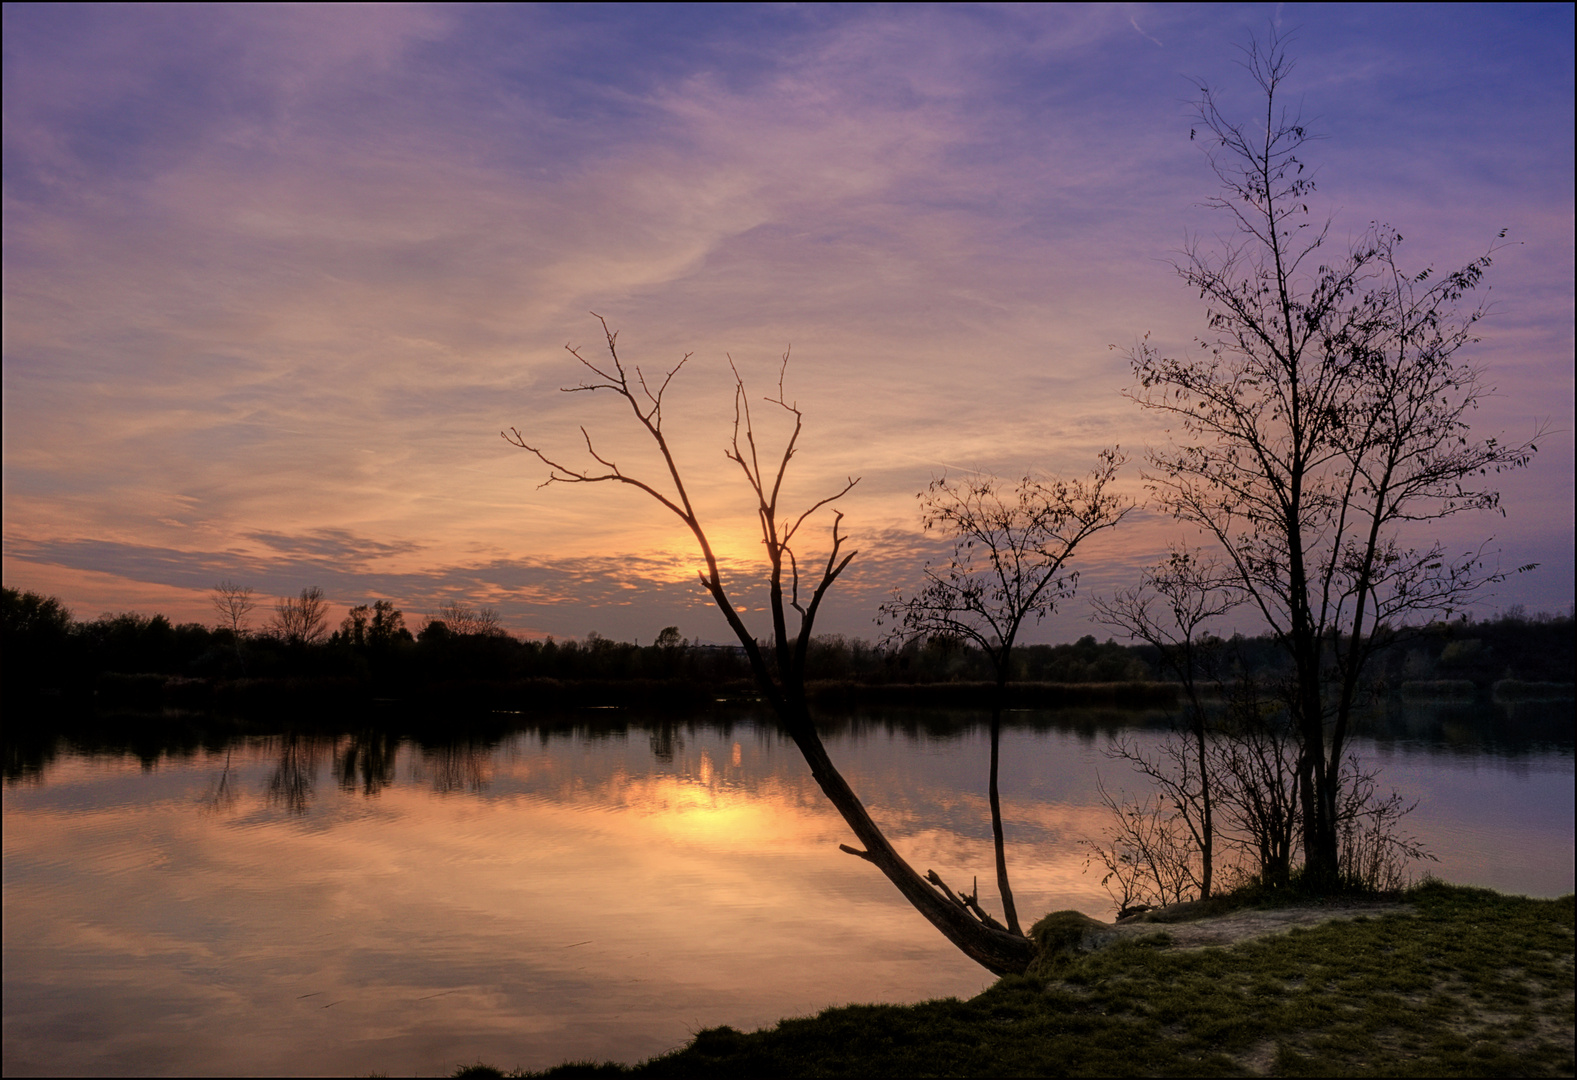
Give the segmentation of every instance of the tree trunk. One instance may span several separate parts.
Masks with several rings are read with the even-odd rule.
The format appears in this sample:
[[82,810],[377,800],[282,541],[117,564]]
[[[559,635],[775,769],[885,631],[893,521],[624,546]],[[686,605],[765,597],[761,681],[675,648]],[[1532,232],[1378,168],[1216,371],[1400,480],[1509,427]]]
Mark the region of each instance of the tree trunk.
[[1301,752],[1299,766],[1299,792],[1304,812],[1303,824],[1305,867],[1304,876],[1305,886],[1319,892],[1329,891],[1336,886],[1338,877],[1333,796],[1339,777],[1330,774],[1326,767],[1323,699],[1320,686],[1319,641],[1312,632],[1305,629],[1294,635],[1298,683],[1297,702]]
[[1211,898],[1213,879],[1213,858],[1214,844],[1212,782],[1206,744],[1204,715],[1195,702],[1194,711],[1194,731],[1201,788],[1202,817],[1200,847],[1201,851],[1201,867],[1200,900],[1207,900]]
[[1313,831],[1306,828],[1305,851],[1306,876],[1322,891],[1334,890],[1340,883],[1339,840],[1336,807],[1339,790],[1339,770],[1326,768],[1315,780],[1315,796],[1318,808],[1318,816]]
[[820,787],[866,849],[855,853],[873,863],[895,885],[910,904],[963,953],[996,975],[1023,974],[1035,954],[1035,946],[1027,937],[984,925],[965,909],[936,890],[896,852],[832,762],[807,715],[801,715],[785,724]]

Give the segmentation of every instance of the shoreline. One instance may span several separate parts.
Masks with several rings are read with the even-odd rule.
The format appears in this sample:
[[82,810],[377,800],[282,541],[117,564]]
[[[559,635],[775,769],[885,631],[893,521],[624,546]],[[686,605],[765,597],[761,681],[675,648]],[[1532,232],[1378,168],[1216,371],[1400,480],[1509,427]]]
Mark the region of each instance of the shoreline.
[[1063,912],[1046,917],[1031,932],[1043,948],[1028,975],[1005,977],[974,998],[930,1000],[909,1005],[845,1005],[747,1034],[727,1027],[703,1030],[684,1048],[638,1064],[568,1062],[542,1072],[506,1071],[479,1062],[458,1069],[453,1076],[527,1076],[1068,1075],[1572,1075],[1574,896],[1541,900],[1428,881],[1393,899],[1351,897],[1230,910],[1197,918],[1167,908],[1113,924],[1087,918],[1069,935]]

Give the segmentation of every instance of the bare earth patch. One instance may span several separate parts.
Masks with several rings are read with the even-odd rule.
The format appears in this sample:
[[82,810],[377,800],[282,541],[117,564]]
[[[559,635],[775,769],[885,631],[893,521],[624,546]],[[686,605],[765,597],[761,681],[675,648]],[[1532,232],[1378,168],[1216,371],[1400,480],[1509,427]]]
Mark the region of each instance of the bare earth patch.
[[1220,916],[1189,919],[1189,903],[1149,912],[1123,920],[1112,927],[1114,940],[1152,935],[1162,930],[1171,936],[1173,948],[1192,948],[1230,945],[1242,941],[1339,919],[1413,914],[1413,904],[1367,900],[1259,910],[1243,910]]

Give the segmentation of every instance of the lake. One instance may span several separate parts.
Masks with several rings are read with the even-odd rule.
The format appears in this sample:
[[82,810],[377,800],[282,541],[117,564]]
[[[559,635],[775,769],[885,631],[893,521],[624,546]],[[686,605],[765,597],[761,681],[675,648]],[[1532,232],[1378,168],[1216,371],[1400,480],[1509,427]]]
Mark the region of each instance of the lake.
[[[567,1059],[639,1060],[681,1045],[699,1028],[728,1024],[745,1030],[838,1004],[973,995],[993,981],[920,918],[874,868],[837,850],[851,835],[814,785],[794,745],[745,713],[675,723],[592,710],[566,722],[480,739],[414,741],[374,735],[248,737],[177,750],[146,743],[127,749],[60,742],[28,757],[8,750],[3,806],[4,1068],[5,1074],[447,1074],[463,1060],[540,1069]],[[1507,717],[1461,707],[1413,707],[1356,750],[1417,807],[1407,825],[1440,859],[1419,867],[1450,881],[1546,897],[1573,891],[1573,759],[1569,702],[1534,724],[1539,736],[1507,738]],[[1152,718],[1110,713],[1014,714],[1004,735],[1002,787],[1015,895],[1026,920],[1066,907],[1109,919],[1114,911],[1081,845],[1106,825],[1095,781],[1133,788],[1132,774],[1102,753],[1120,731],[1151,745],[1162,736]],[[832,756],[910,863],[965,888],[979,874],[982,900],[997,911],[985,786],[988,745],[984,728],[933,714],[873,712],[833,725],[826,738]]]

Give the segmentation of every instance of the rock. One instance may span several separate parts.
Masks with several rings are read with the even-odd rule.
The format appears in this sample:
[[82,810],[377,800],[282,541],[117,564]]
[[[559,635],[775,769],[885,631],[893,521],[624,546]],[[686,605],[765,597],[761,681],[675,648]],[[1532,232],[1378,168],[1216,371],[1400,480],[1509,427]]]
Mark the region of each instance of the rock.
[[1037,948],[1037,955],[1028,968],[1028,974],[1039,974],[1055,964],[1057,958],[1095,950],[1107,944],[1119,936],[1115,927],[1073,910],[1065,910],[1048,914],[1035,923],[1029,933]]
[[1181,902],[1161,907],[1148,908],[1133,916],[1136,921],[1150,923],[1174,923],[1194,920],[1205,916],[1208,905],[1203,901],[1194,900]]

